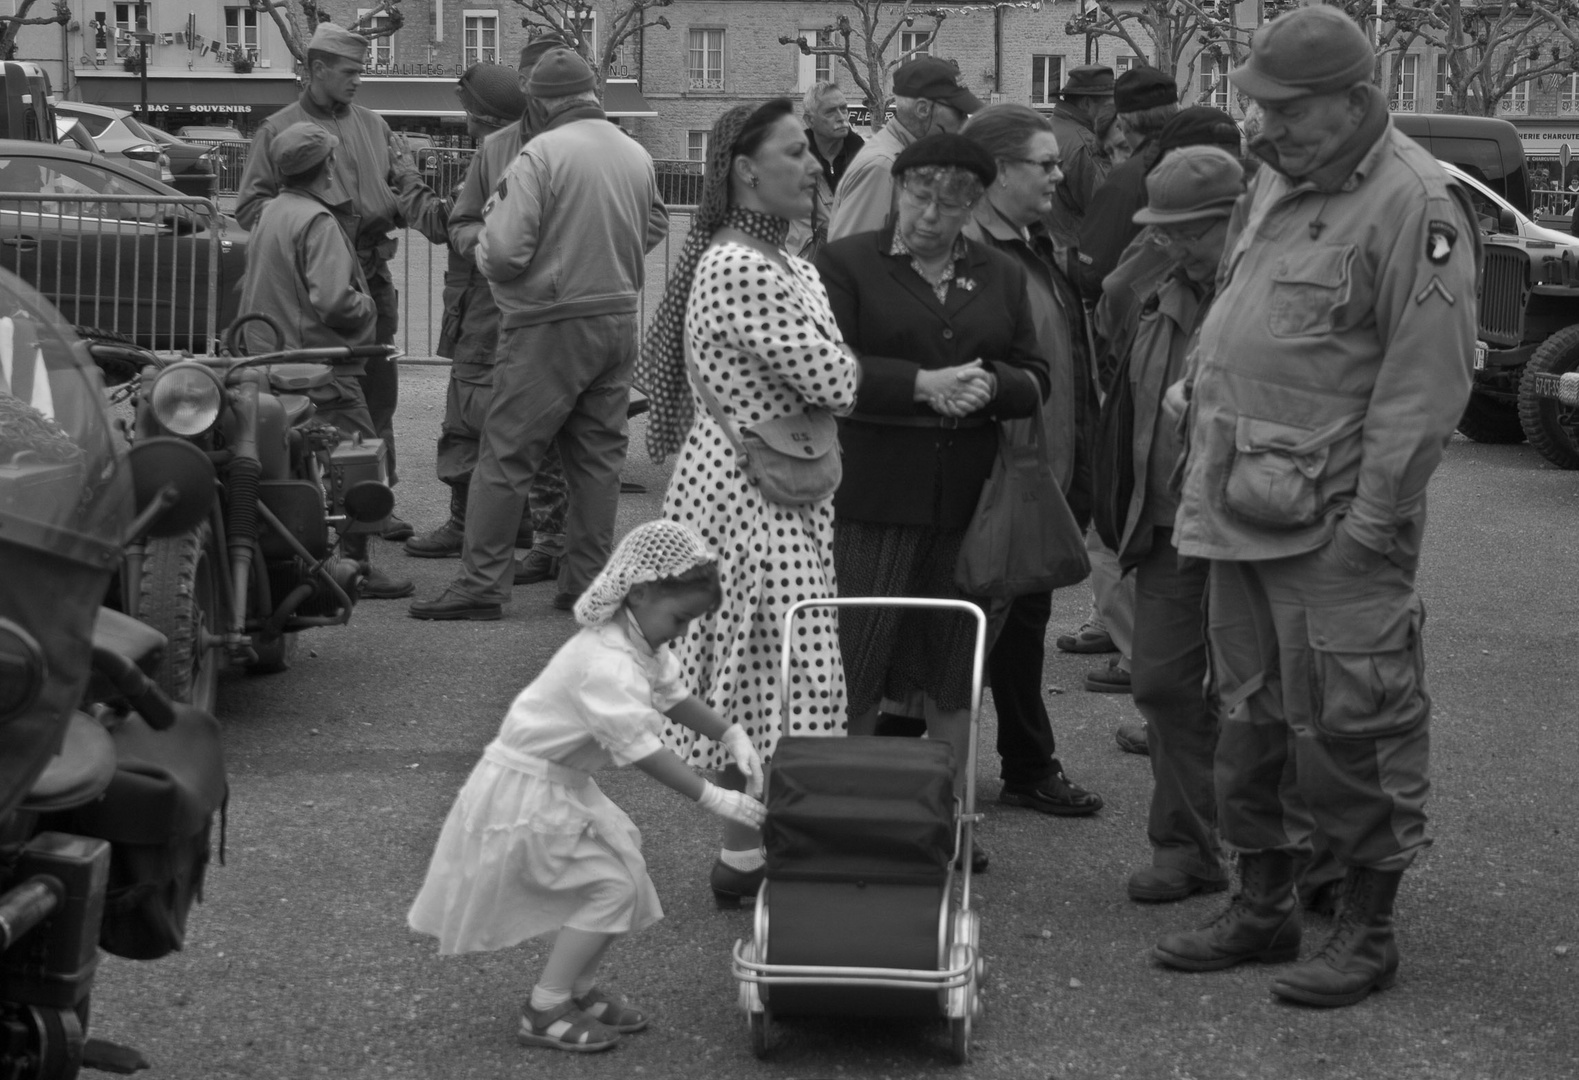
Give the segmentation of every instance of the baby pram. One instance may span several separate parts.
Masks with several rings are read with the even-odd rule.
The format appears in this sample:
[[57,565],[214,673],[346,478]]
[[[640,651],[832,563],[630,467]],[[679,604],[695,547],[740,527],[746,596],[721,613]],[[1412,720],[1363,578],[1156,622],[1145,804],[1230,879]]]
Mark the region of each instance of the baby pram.
[[[975,813],[975,771],[987,620],[979,608],[964,601],[903,598],[849,598],[797,602],[786,616],[781,674],[785,734],[774,753],[766,797],[768,812],[763,831],[768,867],[757,897],[753,939],[734,946],[733,965],[756,1056],[768,1055],[774,1018],[800,1014],[940,1018],[947,1022],[955,1061],[968,1062],[973,1022],[980,1014],[979,916],[972,909],[970,856]],[[962,803],[953,795],[951,748],[941,741],[856,736],[845,739],[789,737],[791,659],[796,615],[809,608],[878,606],[960,612],[976,621],[971,693],[970,732]]]

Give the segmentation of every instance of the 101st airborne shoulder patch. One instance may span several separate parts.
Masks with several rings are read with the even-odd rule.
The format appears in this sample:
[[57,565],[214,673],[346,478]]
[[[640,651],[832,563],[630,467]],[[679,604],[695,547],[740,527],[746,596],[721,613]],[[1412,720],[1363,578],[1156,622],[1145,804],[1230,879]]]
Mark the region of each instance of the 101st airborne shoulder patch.
[[1458,235],[1455,227],[1448,222],[1432,219],[1428,225],[1425,254],[1429,263],[1438,266],[1445,264],[1449,258]]

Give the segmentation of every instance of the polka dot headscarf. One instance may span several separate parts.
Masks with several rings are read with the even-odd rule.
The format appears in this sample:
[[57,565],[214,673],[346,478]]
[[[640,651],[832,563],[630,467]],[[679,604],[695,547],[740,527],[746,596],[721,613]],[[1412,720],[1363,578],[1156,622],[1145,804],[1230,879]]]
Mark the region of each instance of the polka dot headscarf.
[[676,521],[659,519],[635,527],[620,543],[605,567],[575,604],[574,615],[580,626],[593,627],[607,623],[616,613],[635,584],[676,578],[695,568],[717,560],[694,528]]
[[789,222],[784,219],[729,206],[729,174],[741,132],[761,106],[741,105],[728,110],[715,124],[711,133],[701,198],[689,233],[656,312],[653,327],[644,341],[633,379],[651,401],[646,445],[654,463],[661,463],[682,446],[694,417],[684,360],[685,316],[696,268],[717,230],[727,224],[774,246],[782,246]]

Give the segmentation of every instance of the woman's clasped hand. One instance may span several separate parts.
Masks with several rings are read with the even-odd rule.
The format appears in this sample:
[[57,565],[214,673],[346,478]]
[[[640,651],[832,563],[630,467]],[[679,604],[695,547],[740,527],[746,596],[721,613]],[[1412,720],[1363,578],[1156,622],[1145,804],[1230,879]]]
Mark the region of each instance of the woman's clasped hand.
[[915,399],[925,403],[941,415],[958,418],[977,412],[993,400],[996,390],[996,380],[993,374],[985,369],[979,358],[967,364],[947,368],[917,371]]

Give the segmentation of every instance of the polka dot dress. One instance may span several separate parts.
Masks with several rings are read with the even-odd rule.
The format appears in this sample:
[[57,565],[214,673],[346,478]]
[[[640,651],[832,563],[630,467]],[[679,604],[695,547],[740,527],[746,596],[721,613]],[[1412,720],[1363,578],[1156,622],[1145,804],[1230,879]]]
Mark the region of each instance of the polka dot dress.
[[[740,723],[764,757],[771,755],[781,731],[779,676],[784,615],[796,600],[837,594],[833,558],[833,498],[797,508],[770,503],[738,467],[733,446],[692,389],[695,417],[664,501],[663,516],[693,525],[719,557],[724,599],[719,611],[696,621],[676,649],[687,683],[726,719]],[[686,333],[698,370],[724,411],[740,427],[783,416],[812,403],[844,412],[854,403],[858,367],[846,352],[817,273],[809,263],[790,256],[788,274],[755,249],[731,242],[708,249],[698,264],[687,310]],[[838,735],[846,727],[846,698],[835,612],[809,613],[797,617],[790,689],[791,735]],[[717,769],[728,761],[718,745],[672,722],[664,731],[667,745],[695,767]]]

